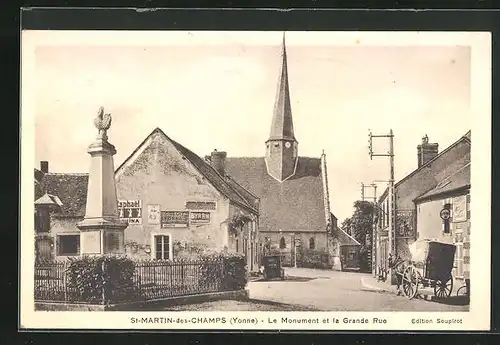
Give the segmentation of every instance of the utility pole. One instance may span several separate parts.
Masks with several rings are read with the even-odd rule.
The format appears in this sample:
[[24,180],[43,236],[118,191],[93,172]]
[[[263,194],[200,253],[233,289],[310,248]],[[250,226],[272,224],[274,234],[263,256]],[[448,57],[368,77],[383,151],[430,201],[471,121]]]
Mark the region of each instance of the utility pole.
[[373,275],[375,275],[375,268],[376,266],[375,261],[376,245],[375,247],[376,231],[376,227],[374,221],[374,213],[377,206],[377,186],[374,181],[372,184],[367,184],[361,183],[361,191],[362,201],[365,201],[365,188],[373,188],[373,205],[372,220],[371,224],[372,226],[370,250],[368,252],[369,261],[370,265],[369,269],[371,269]]
[[[389,253],[396,255],[395,230],[396,211],[395,208],[395,197],[394,184],[395,180],[394,173],[394,136],[393,131],[394,130],[390,129],[389,134],[381,135],[373,135],[369,129],[369,151],[370,159],[375,156],[380,156],[389,157],[390,169],[389,184],[388,188],[389,196],[389,229],[388,233],[389,249]],[[374,153],[372,144],[373,138],[389,138],[389,149],[387,153]],[[391,283],[393,283],[393,278],[391,277]]]

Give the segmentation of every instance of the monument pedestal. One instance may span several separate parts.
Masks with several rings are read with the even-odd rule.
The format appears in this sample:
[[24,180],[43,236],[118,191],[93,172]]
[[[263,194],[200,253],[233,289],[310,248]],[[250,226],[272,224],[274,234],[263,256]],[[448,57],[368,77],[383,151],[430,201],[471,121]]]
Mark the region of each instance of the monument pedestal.
[[124,244],[124,231],[128,224],[118,218],[118,210],[116,188],[114,173],[113,155],[116,154],[115,147],[107,141],[106,129],[109,129],[111,122],[111,116],[108,114],[104,114],[102,107],[98,116],[94,121],[95,125],[99,130],[99,134],[96,139],[88,148],[88,152],[91,156],[91,163],[89,175],[86,208],[86,212],[84,220],[76,225],[80,231],[80,246],[82,255],[119,254],[125,253]]

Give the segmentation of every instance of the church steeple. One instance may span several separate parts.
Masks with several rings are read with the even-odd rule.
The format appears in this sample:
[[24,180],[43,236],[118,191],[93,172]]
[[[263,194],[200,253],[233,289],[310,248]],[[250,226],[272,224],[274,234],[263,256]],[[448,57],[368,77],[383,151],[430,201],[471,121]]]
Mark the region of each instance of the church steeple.
[[279,181],[283,181],[294,174],[297,161],[298,151],[298,143],[294,134],[289,87],[285,34],[283,34],[283,40],[281,50],[281,66],[278,78],[278,82],[270,134],[269,138],[266,142],[266,163],[269,174]]
[[282,139],[295,140],[291,108],[291,104],[289,90],[288,71],[285,35],[283,32],[283,38],[281,50],[281,57],[282,59],[280,72],[278,78],[278,82],[274,107],[274,110],[272,123],[269,140]]

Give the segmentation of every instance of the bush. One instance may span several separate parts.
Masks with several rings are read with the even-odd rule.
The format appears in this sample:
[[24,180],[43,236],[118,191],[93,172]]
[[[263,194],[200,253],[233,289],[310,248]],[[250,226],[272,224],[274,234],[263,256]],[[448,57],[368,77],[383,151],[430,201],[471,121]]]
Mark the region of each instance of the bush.
[[135,268],[134,262],[130,258],[115,256],[102,256],[94,257],[84,256],[70,259],[69,264],[66,271],[67,275],[67,283],[70,301],[105,304],[127,301],[137,298],[137,291],[133,283],[133,279]]
[[248,281],[244,255],[240,253],[224,252],[218,252],[206,253],[200,256],[200,259],[207,263],[202,265],[202,281],[208,281],[212,280],[219,275],[217,269],[218,266],[209,263],[220,261],[223,265],[223,270],[221,278],[222,280],[222,290],[227,291],[231,291],[244,289]]
[[297,262],[299,267],[310,268],[317,268],[330,269],[333,267],[330,262],[328,252],[321,250],[301,249],[298,253]]

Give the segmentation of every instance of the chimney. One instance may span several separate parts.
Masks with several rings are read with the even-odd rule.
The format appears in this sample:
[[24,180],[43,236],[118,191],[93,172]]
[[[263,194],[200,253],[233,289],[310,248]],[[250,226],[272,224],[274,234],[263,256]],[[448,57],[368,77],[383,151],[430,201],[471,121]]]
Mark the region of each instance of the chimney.
[[429,139],[427,135],[425,135],[422,139],[422,144],[417,146],[418,168],[419,168],[424,165],[438,155],[439,152],[438,147],[438,143],[429,143]]
[[214,150],[211,154],[210,160],[212,166],[220,175],[225,176],[225,166],[227,154],[227,152]]
[[49,165],[48,161],[41,161],[40,164],[40,168],[41,172],[45,174],[49,172]]

